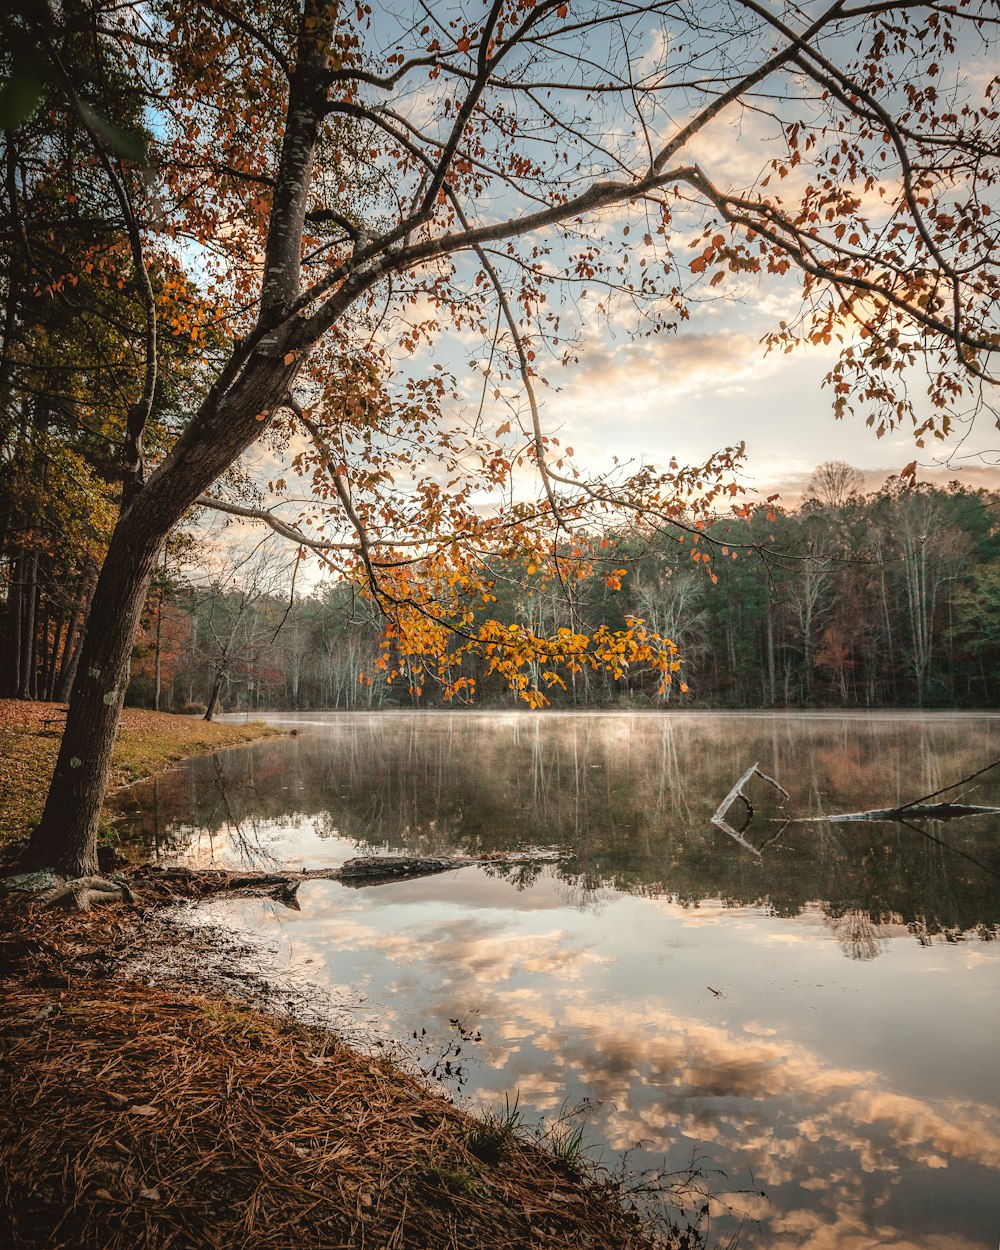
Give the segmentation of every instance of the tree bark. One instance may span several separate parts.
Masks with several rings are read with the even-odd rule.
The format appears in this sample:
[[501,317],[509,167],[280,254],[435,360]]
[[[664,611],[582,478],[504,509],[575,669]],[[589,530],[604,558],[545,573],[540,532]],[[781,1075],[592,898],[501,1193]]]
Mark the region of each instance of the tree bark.
[[123,516],[112,539],[94,597],[58,759],[42,819],[31,840],[24,861],[26,867],[50,867],[74,877],[97,875],[97,829],[109,777],[116,730],[124,699],[134,633],[165,534],[155,527],[136,524],[132,512]]
[[50,640],[49,636],[50,614],[48,597],[43,598],[40,588],[37,593],[36,624],[36,652],[33,679],[33,698],[46,699],[48,671],[50,662]]
[[35,596],[35,571],[37,563],[37,555],[22,555],[21,568],[20,605],[21,611],[20,634],[20,670],[17,676],[17,698],[30,698],[34,658]]
[[48,867],[75,877],[97,874],[97,832],[110,772],[115,735],[128,683],[131,649],[146,595],[167,534],[202,492],[255,440],[285,398],[299,365],[285,359],[281,342],[253,359],[228,394],[222,400],[210,394],[170,455],[157,468],[119,519],[94,594],[57,763],[43,815],[22,860],[26,868]]
[[158,598],[157,605],[155,643],[155,669],[154,708],[158,713],[160,709],[162,682],[162,617],[163,597],[162,592]]
[[8,597],[8,617],[11,645],[8,666],[6,686],[12,697],[18,697],[20,676],[22,639],[22,616],[21,601],[22,555],[18,554],[11,561],[11,576]]
[[55,684],[58,660],[63,644],[63,632],[66,626],[68,612],[64,604],[54,619],[54,631],[49,648],[45,674],[44,697],[47,701],[52,701]]
[[210,694],[206,711],[203,719],[209,722],[213,720],[217,710],[221,694],[221,690],[224,677],[224,669],[217,669]]

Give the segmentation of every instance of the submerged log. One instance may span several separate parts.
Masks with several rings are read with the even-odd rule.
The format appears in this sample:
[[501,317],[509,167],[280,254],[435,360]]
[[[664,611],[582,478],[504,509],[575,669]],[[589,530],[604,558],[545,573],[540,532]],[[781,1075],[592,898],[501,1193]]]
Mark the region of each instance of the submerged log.
[[163,886],[189,896],[208,896],[222,892],[255,894],[269,892],[271,897],[289,907],[298,910],[297,890],[302,883],[311,880],[331,880],[353,889],[409,880],[443,873],[470,866],[503,866],[533,863],[557,862],[565,857],[561,851],[540,850],[464,857],[452,856],[362,856],[347,861],[338,868],[265,871],[194,870],[186,867],[151,867],[138,869],[133,878],[136,882]]
[[1000,815],[1000,807],[984,806],[951,803],[909,805],[902,807],[879,809],[806,818],[796,818],[792,823],[826,823],[891,821],[922,819],[931,819],[944,821],[977,815]]
[[524,862],[517,857],[423,857],[363,856],[346,861],[339,870],[337,878],[344,885],[359,887],[432,875],[463,867],[486,863]]

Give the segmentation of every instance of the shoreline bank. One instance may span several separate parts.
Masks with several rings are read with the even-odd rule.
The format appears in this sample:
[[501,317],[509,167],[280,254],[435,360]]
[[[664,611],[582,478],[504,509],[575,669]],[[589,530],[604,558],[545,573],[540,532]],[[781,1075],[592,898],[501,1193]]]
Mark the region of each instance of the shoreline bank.
[[[620,1185],[599,1168],[548,1153],[499,1116],[474,1118],[387,1059],[353,1049],[328,1030],[222,992],[192,992],[179,961],[165,958],[169,946],[191,947],[192,936],[169,918],[156,892],[139,890],[135,907],[111,906],[83,914],[41,909],[29,894],[0,895],[0,980],[5,985],[0,1014],[0,1193],[0,1237],[14,1250],[58,1247],[283,1249],[464,1250],[501,1243],[509,1250],[650,1250],[679,1243],[655,1235],[624,1202]],[[266,726],[225,726],[153,713],[125,714],[116,768],[154,772],[183,758],[277,732]],[[26,831],[15,819],[44,801],[44,767],[59,743],[38,727],[53,706],[2,702],[0,801],[18,800],[3,812],[3,830]],[[198,964],[197,945],[186,956]]]
[[[66,704],[0,699],[0,844],[25,837],[40,817],[59,748]],[[112,761],[111,794],[172,767],[187,758],[282,734],[283,730],[259,720],[241,724],[210,722],[194,717],[129,708],[124,709]]]

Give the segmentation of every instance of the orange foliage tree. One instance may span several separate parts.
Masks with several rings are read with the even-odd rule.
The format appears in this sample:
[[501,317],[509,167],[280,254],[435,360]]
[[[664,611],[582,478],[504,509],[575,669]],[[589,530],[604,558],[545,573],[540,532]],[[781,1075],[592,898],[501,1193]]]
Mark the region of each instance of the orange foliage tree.
[[[129,253],[136,350],[146,369],[128,404],[120,451],[121,508],[100,577],[52,789],[26,860],[80,874],[95,868],[95,834],[136,626],[156,559],[171,528],[196,503],[256,519],[362,581],[389,621],[387,665],[457,684],[461,655],[476,652],[530,702],[581,667],[651,666],[667,681],[678,664],[672,644],[637,621],[589,636],[567,625],[550,634],[489,619],[498,568],[516,561],[567,588],[598,567],[612,585],[624,575],[599,535],[608,516],[688,533],[697,561],[712,565],[699,528],[738,489],[729,481],[742,449],[723,450],[706,465],[589,476],[544,428],[537,393],[541,360],[573,356],[572,315],[549,296],[591,288],[646,318],[644,329],[667,333],[689,317],[698,291],[740,292],[748,281],[801,286],[802,315],[774,327],[770,346],[839,342],[843,351],[829,378],[838,414],[857,407],[880,432],[911,421],[920,436],[946,431],[958,405],[986,403],[1000,285],[992,263],[998,119],[985,49],[997,15],[974,0],[834,0],[797,9],[751,0],[492,0],[423,7],[423,20],[362,4],[267,0],[248,9],[214,0],[146,0],[135,5],[77,0],[87,16],[78,33],[123,61],[149,115],[149,159],[142,167],[79,92],[47,10],[23,2],[20,21],[54,94],[82,118]],[[203,345],[204,386],[169,446],[152,456],[144,445],[164,336]],[[287,453],[314,500],[293,514],[282,509],[286,480],[271,482],[273,498],[248,502],[217,483],[260,440]],[[440,362],[417,377],[404,361],[444,336],[481,343],[482,404],[459,412],[456,380]],[[754,117],[772,142],[756,181],[732,173],[714,127]],[[198,301],[166,300],[148,279],[156,255],[177,257],[199,284]],[[918,369],[928,409],[912,406],[905,382]]]

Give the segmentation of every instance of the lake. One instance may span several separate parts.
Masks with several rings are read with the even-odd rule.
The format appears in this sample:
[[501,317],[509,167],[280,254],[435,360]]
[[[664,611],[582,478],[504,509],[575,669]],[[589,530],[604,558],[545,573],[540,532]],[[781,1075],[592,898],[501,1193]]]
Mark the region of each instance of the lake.
[[[963,714],[484,713],[275,714],[271,719],[298,735],[192,761],[119,799],[126,826],[163,860],[195,865],[328,866],[371,852],[481,854],[555,846],[567,852],[559,864],[472,867],[435,877],[357,889],[319,880],[301,886],[297,912],[268,899],[228,899],[191,909],[190,918],[253,934],[274,975],[294,978],[335,1023],[357,1023],[409,1044],[416,1063],[452,1069],[458,1100],[501,1107],[514,1100],[530,1122],[583,1124],[585,1142],[610,1166],[626,1150],[630,1169],[681,1172],[695,1161],[712,1193],[710,1243],[742,1224],[739,1245],[771,1250],[890,1246],[895,1250],[993,1250],[1000,1232],[1000,823],[989,814],[944,821],[827,823],[815,817],[892,806],[928,795],[1000,759],[1000,716]],[[755,809],[744,835],[757,854],[711,824],[712,814],[741,774],[756,762],[788,792],[787,800],[758,778],[747,787]],[[999,767],[943,797],[1000,806]],[[728,819],[742,829],[747,811],[737,800]]]

